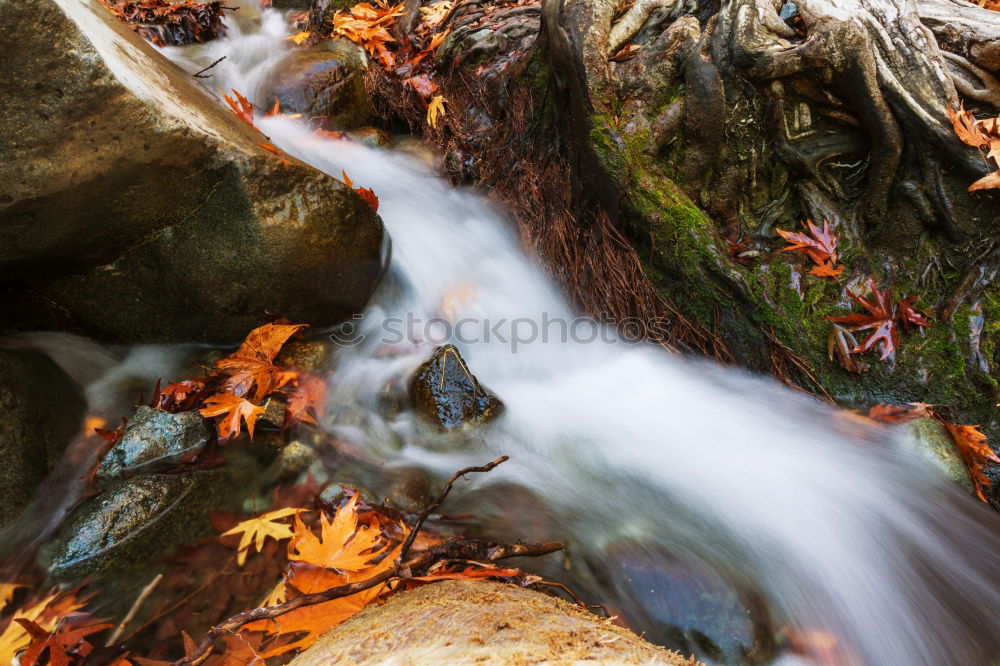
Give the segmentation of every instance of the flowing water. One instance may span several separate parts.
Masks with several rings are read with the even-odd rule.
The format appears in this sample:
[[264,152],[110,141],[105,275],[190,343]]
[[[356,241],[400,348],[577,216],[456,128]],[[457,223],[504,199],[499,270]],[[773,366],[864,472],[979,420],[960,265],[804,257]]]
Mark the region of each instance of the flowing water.
[[[466,485],[456,503],[489,517],[484,532],[567,542],[572,555],[570,577],[654,640],[669,640],[671,629],[693,626],[696,614],[721,615],[735,603],[735,620],[706,646],[697,631],[688,643],[712,658],[739,661],[739,643],[754,642],[762,616],[788,626],[792,641],[819,663],[890,665],[988,664],[1000,651],[1000,540],[997,516],[916,462],[897,435],[851,421],[804,395],[735,370],[679,359],[660,349],[614,341],[611,331],[577,326],[575,339],[566,339],[561,323],[575,316],[551,282],[523,252],[508,218],[481,196],[455,189],[413,156],[318,138],[299,120],[277,117],[258,119],[258,126],[283,150],[338,178],[344,169],[356,184],[373,188],[381,202],[379,212],[393,241],[390,274],[363,317],[338,334],[343,343],[331,389],[331,406],[342,415],[329,426],[340,440],[352,443],[370,459],[388,466],[417,466],[442,474],[505,454],[511,461]],[[384,387],[411,371],[442,341],[455,342],[479,379],[503,399],[507,409],[500,419],[468,437],[435,435],[406,412],[389,416],[381,407]],[[165,51],[191,73],[224,55],[228,58],[212,70],[214,88],[235,88],[266,109],[267,76],[288,47],[284,17],[274,10],[253,17],[242,10],[241,23],[232,23],[229,37],[205,46]],[[733,592],[724,604],[705,591],[721,586]],[[446,322],[472,322],[445,341]],[[827,651],[821,644],[830,634],[838,644]],[[785,649],[782,663],[796,660]]]

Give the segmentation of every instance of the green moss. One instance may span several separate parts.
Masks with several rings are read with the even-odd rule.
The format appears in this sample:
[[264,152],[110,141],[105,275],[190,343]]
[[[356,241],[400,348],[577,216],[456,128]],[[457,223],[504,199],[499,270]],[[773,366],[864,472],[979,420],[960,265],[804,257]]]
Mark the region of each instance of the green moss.
[[[935,320],[930,328],[899,330],[900,344],[894,359],[881,361],[877,350],[863,355],[871,367],[866,373],[849,373],[827,355],[827,340],[832,327],[827,318],[861,311],[845,297],[843,282],[809,275],[806,261],[793,253],[771,253],[757,265],[745,267],[730,260],[721,247],[713,222],[665,173],[665,167],[642,151],[649,137],[621,133],[610,116],[596,115],[591,118],[590,143],[604,168],[622,187],[623,205],[621,222],[654,285],[685,315],[721,337],[740,363],[766,370],[772,351],[764,332],[777,338],[808,366],[812,375],[841,405],[864,408],[875,402],[928,402],[941,406],[952,419],[981,424],[988,430],[995,417],[997,381],[970,365],[970,324],[973,314],[968,306],[959,309],[948,323]],[[884,249],[862,249],[842,234],[841,259],[857,274],[865,270],[876,276],[880,288],[890,288],[896,298],[930,292],[956,278],[950,272],[926,271],[933,254],[941,250],[928,240],[896,259]],[[980,345],[986,359],[993,359],[1000,334],[1000,285],[982,295],[983,328]]]

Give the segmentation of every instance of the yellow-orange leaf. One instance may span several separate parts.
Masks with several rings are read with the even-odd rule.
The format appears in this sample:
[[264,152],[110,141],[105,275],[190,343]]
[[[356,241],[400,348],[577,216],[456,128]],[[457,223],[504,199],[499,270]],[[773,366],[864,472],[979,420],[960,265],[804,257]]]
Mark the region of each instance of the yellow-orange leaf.
[[285,508],[266,513],[254,518],[241,522],[233,528],[222,534],[221,536],[242,535],[238,546],[237,565],[243,567],[251,545],[260,553],[267,536],[279,541],[291,538],[293,533],[289,525],[280,521],[289,516],[298,514],[299,509],[291,508]]
[[446,115],[445,106],[446,101],[444,97],[440,95],[435,95],[430,101],[428,105],[426,118],[428,123],[432,128],[436,128],[438,119]]
[[254,329],[250,332],[243,343],[233,355],[234,357],[245,358],[264,359],[270,362],[277,355],[286,341],[297,332],[308,326],[303,324],[277,324],[269,323]]
[[383,552],[385,547],[379,548],[381,537],[379,529],[359,527],[356,504],[359,496],[355,495],[343,507],[338,510],[332,521],[327,521],[326,516],[321,514],[321,527],[319,538],[296,515],[293,539],[289,545],[289,559],[298,562],[304,562],[317,567],[347,571],[359,571],[369,566],[373,558]]
[[224,416],[217,424],[219,437],[224,440],[239,435],[241,431],[241,421],[245,424],[250,437],[252,438],[256,420],[264,411],[262,406],[256,405],[241,397],[224,393],[220,393],[207,398],[204,403],[205,407],[199,410],[200,414],[206,417]]
[[297,45],[299,45],[306,41],[310,36],[311,33],[308,31],[303,31],[292,35],[290,35],[284,38],[284,39],[292,41]]
[[972,191],[996,188],[1000,187],[1000,172],[994,171],[979,179],[968,187],[968,191]]

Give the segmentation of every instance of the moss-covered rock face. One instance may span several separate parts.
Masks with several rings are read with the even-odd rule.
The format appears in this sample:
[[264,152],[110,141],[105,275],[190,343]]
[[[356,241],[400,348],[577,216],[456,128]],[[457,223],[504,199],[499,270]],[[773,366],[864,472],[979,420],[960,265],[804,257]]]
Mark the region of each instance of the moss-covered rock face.
[[97,476],[102,479],[111,479],[126,471],[133,473],[158,465],[177,462],[189,455],[196,453],[206,446],[212,436],[212,428],[209,422],[196,412],[169,413],[141,406],[129,421],[120,440],[109,450],[98,469]]
[[503,404],[497,397],[479,383],[453,345],[446,345],[438,348],[432,356],[420,366],[410,381],[410,395],[413,406],[426,421],[443,430],[450,430],[485,423],[502,413]]
[[38,485],[52,469],[67,445],[79,428],[86,403],[69,377],[49,358],[36,352],[17,350],[0,350],[0,444],[0,528],[14,520],[31,499]]
[[[773,231],[774,226],[797,231],[802,217],[799,208],[824,197],[811,185],[798,182],[779,163],[756,156],[753,165],[742,165],[756,177],[756,187],[741,192],[728,207],[741,213],[731,239],[750,238],[753,248],[748,261],[738,263],[726,249],[725,224],[708,214],[717,181],[710,178],[697,203],[691,200],[669,174],[683,156],[685,137],[679,134],[670,150],[654,158],[648,151],[649,137],[643,133],[629,134],[619,128],[623,121],[607,116],[591,117],[590,144],[623,193],[623,223],[649,277],[680,313],[718,335],[733,361],[756,370],[778,374],[849,407],[865,407],[879,401],[933,403],[952,420],[980,424],[995,438],[997,434],[997,382],[990,369],[997,362],[995,338],[1000,331],[1000,288],[988,283],[971,301],[960,305],[949,319],[932,316],[929,329],[900,329],[900,344],[893,359],[879,361],[877,351],[858,356],[868,368],[864,373],[847,372],[828,349],[832,324],[825,319],[860,311],[847,297],[847,288],[863,296],[869,276],[897,299],[913,295],[924,310],[942,310],[945,299],[962,275],[961,247],[906,220],[904,202],[895,202],[886,224],[863,234],[846,218],[840,222],[840,256],[847,269],[839,281],[809,275],[809,265],[800,255],[779,251],[786,245]],[[984,208],[964,211],[970,220],[986,214]],[[757,136],[748,122],[747,140]]]
[[271,77],[270,96],[277,99],[282,110],[287,113],[300,113],[314,120],[326,119],[330,129],[351,130],[370,122],[371,115],[364,81],[367,59],[365,52],[357,45],[345,39],[331,39],[313,48],[302,50],[293,50],[275,70]]
[[[63,323],[104,339],[127,342],[180,341],[235,342],[274,313],[319,325],[333,324],[363,307],[381,273],[384,255],[382,222],[352,190],[301,162],[276,156],[260,146],[264,138],[213,100],[193,80],[111,16],[96,0],[61,4],[50,0],[28,0],[0,5],[0,21],[17,29],[2,32],[0,44],[9,54],[0,84],[0,121],[6,129],[0,149],[0,282],[17,285],[6,300],[39,303]],[[19,304],[5,309],[5,325],[14,328],[33,325]]]

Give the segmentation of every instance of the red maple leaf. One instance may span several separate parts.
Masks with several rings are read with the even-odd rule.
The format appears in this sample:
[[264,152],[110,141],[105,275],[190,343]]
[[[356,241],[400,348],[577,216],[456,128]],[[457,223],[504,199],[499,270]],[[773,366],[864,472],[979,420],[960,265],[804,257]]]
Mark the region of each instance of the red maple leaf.
[[828,221],[824,221],[823,228],[818,228],[811,220],[807,220],[803,223],[810,235],[797,232],[791,232],[780,229],[774,230],[792,245],[783,248],[783,251],[802,251],[817,265],[809,273],[822,277],[837,277],[843,272],[843,266],[837,266],[837,247],[839,238],[831,229]]
[[895,303],[888,292],[879,291],[873,280],[869,280],[869,288],[872,295],[871,300],[861,297],[848,289],[847,293],[851,299],[866,309],[869,314],[858,313],[837,317],[828,317],[826,320],[846,325],[853,332],[871,330],[870,334],[852,349],[850,353],[862,353],[872,349],[881,341],[882,349],[881,360],[884,360],[894,353],[899,343],[898,332],[895,325],[897,318],[906,325],[910,323],[925,327],[931,325],[925,316],[914,308],[910,297],[904,298],[899,304]]

